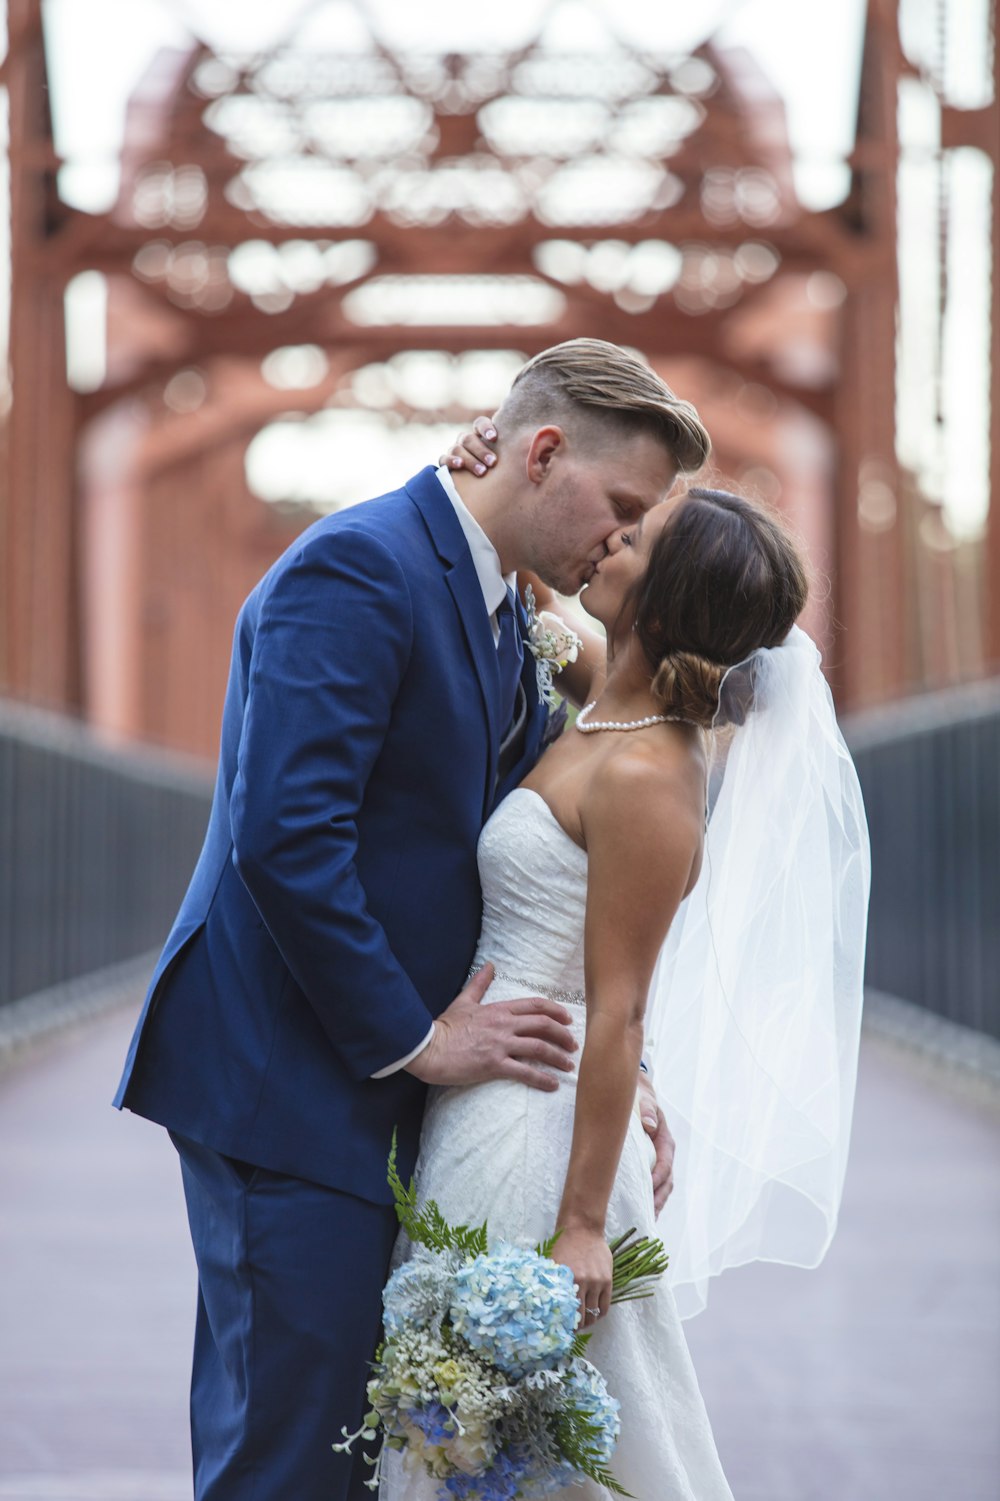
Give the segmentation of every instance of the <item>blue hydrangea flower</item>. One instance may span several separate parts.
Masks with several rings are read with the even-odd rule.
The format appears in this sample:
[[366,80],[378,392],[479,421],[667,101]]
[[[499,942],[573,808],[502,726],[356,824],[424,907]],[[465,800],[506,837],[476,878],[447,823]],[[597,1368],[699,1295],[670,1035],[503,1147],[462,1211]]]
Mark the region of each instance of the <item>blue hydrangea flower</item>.
[[578,1319],[578,1301],[570,1269],[525,1248],[499,1242],[496,1248],[459,1268],[455,1274],[450,1314],[454,1330],[471,1348],[515,1379],[544,1365],[551,1365],[569,1355]]
[[438,1501],[513,1501],[529,1465],[529,1458],[524,1452],[515,1449],[505,1452],[499,1452],[487,1470],[478,1475],[456,1475],[449,1478],[438,1490]]

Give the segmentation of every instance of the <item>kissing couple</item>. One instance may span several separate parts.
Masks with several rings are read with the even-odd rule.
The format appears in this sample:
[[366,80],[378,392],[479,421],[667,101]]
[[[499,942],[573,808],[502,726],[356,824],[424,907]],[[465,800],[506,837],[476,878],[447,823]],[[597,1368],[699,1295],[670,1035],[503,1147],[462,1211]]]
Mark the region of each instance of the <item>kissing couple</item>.
[[[865,819],[813,644],[795,623],[807,600],[806,563],[773,515],[730,492],[673,486],[705,463],[711,444],[699,417],[634,353],[580,338],[545,351],[525,364],[493,420],[397,490],[318,520],[269,569],[239,612],[222,720],[218,774],[206,841],[142,1009],[115,1102],[165,1126],[178,1151],[199,1278],[190,1412],[196,1501],[362,1501],[371,1466],[331,1445],[359,1425],[398,1228],[385,1168],[395,1131],[400,1172],[449,1217],[515,1241],[561,1234],[552,1256],[571,1268],[592,1359],[622,1406],[615,1476],[640,1501],[722,1501],[730,1496],[681,1328],[676,1298],[725,1266],[757,1256],[815,1264],[830,1239],[840,1197],[856,1067],[867,872]],[[663,1234],[674,1270],[652,1299],[614,1307],[609,1234]],[[389,1456],[382,1469],[381,1501],[432,1501],[439,1488]],[[537,610],[579,590],[594,627],[571,632]],[[661,1103],[678,1141],[678,1191],[657,1227],[670,1184],[672,1145]],[[551,709],[553,673],[562,696],[582,710],[570,728]],[[540,646],[546,634],[574,643],[553,663]],[[592,1481],[559,1495],[607,1496]]]

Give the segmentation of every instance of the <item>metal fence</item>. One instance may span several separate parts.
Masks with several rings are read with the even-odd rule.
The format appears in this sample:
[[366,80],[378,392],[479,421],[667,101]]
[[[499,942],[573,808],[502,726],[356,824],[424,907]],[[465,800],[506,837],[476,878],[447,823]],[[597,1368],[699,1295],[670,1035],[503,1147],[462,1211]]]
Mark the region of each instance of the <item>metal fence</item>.
[[208,818],[212,784],[202,771],[158,752],[108,750],[74,721],[0,703],[0,1000],[3,1004],[138,955],[162,944],[193,868]]
[[873,873],[866,980],[871,987],[903,998],[954,1021],[1000,1037],[1000,680],[926,696],[852,718],[845,725],[845,734],[854,755],[864,793],[872,840]]
[[[162,943],[193,867],[206,825],[211,791],[207,774],[155,752],[105,750],[87,731],[61,718],[0,704],[0,1005],[142,953]],[[844,725],[863,787],[872,836],[873,876],[867,971],[868,985],[1000,1038],[1000,680],[925,697],[855,717]]]

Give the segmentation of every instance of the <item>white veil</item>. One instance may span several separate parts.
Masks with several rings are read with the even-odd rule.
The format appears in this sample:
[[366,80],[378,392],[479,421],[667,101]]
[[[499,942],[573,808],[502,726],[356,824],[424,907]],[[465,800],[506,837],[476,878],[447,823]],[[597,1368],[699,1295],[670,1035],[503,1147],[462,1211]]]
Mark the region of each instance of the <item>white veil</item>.
[[811,1268],[824,1256],[836,1226],[848,1151],[858,1054],[870,867],[867,825],[856,772],[838,727],[817,648],[807,635],[795,627],[781,647],[759,652],[725,674],[717,722],[737,722],[706,836],[703,865],[697,885],[678,911],[657,962],[648,1003],[646,1052],[657,1093],[677,1145],[675,1187],[657,1225],[671,1258],[668,1273],[683,1318],[706,1306],[709,1278],[732,1266],[763,1259]]

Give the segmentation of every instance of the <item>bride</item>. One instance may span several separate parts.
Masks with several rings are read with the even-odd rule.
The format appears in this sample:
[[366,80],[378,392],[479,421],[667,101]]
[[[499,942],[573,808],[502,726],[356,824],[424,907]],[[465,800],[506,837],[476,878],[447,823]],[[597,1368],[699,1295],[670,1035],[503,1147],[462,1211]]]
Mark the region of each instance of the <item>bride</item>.
[[[432,1090],[421,1137],[416,1188],[453,1222],[488,1223],[491,1238],[538,1240],[562,1230],[553,1256],[571,1268],[579,1294],[582,1328],[594,1330],[588,1353],[621,1404],[621,1436],[611,1467],[624,1488],[642,1501],[722,1501],[730,1495],[682,1331],[673,1287],[661,1282],[654,1299],[610,1307],[612,1264],[607,1239],[629,1228],[665,1237],[669,1254],[690,1269],[691,1284],[749,1254],[809,1259],[808,1232],[784,1256],[781,1249],[799,1234],[780,1194],[818,1205],[827,1240],[836,1211],[852,1097],[863,917],[849,931],[848,997],[822,974],[794,974],[804,1022],[787,1030],[781,996],[772,1015],[799,1054],[803,1024],[820,1032],[837,1023],[834,1123],[813,1117],[811,1082],[796,1078],[777,1106],[753,1082],[781,1087],[790,1062],[764,1016],[740,1016],[741,967],[749,954],[728,924],[736,909],[723,879],[709,881],[711,829],[724,809],[721,793],[706,836],[712,744],[722,726],[733,724],[730,763],[754,723],[779,714],[761,684],[807,684],[796,692],[826,713],[825,743],[836,743],[852,828],[841,860],[864,876],[863,817],[811,641],[793,627],[808,595],[804,566],[793,542],[775,518],[747,500],[721,491],[694,489],[621,530],[584,590],[580,603],[607,635],[584,631],[582,649],[558,679],[560,691],[584,709],[484,827],[477,849],[485,913],[474,966],[493,967],[484,1005],[535,992],[569,1005],[580,1046],[578,1072],[550,1094],[508,1080]],[[679,1204],[689,1223],[656,1222],[650,1173],[651,1146],[634,1107],[639,1062],[649,1063],[678,1142]],[[753,811],[786,764],[779,755],[751,781],[730,812],[764,859],[776,852],[768,831],[754,832]],[[382,1501],[431,1501],[439,1485],[386,1454],[380,1490]],[[775,1168],[768,1151],[804,1134],[789,1127],[789,1108],[821,1141]],[[797,796],[791,771],[777,863],[796,845]],[[814,901],[817,933],[837,922],[841,889],[830,886]],[[727,1076],[740,1085],[740,1099],[720,1100],[726,1066],[736,1036],[744,1055]],[[589,1481],[560,1495],[603,1501],[608,1492]],[[672,976],[689,974],[698,994],[672,995]],[[685,1153],[706,1175],[683,1188]],[[719,976],[697,968],[712,947],[719,949]],[[810,777],[805,800],[829,797],[829,786]],[[784,655],[796,665],[791,677],[767,671]],[[792,925],[813,921],[809,892]],[[773,886],[758,867],[754,901]],[[713,1017],[727,1022],[712,1040],[704,1032]],[[767,916],[766,903],[752,908],[751,927]],[[401,1236],[395,1263],[410,1251]]]

